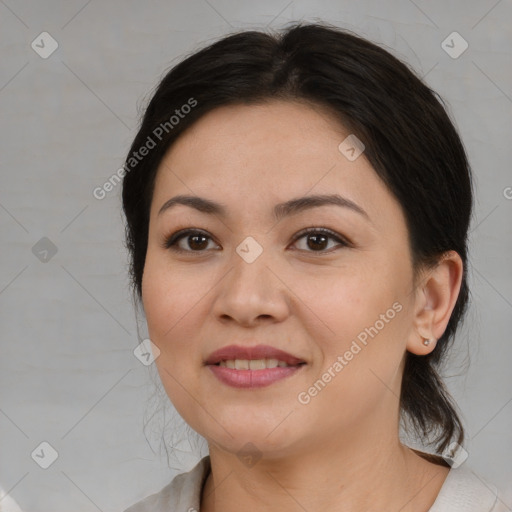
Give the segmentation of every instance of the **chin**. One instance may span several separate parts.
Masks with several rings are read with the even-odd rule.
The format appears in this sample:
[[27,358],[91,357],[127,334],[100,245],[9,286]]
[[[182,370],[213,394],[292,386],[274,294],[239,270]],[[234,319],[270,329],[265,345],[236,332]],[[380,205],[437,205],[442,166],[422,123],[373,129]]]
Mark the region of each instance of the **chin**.
[[[285,455],[296,443],[298,440],[295,435],[290,437],[290,428],[280,431],[276,427],[282,419],[273,423],[273,427],[269,428],[267,422],[257,423],[230,423],[226,433],[220,426],[214,433],[210,431],[202,434],[211,444],[216,445],[225,451],[239,455],[246,452],[254,452],[259,456],[265,456],[265,458],[278,458]],[[300,438],[299,433],[295,434]]]

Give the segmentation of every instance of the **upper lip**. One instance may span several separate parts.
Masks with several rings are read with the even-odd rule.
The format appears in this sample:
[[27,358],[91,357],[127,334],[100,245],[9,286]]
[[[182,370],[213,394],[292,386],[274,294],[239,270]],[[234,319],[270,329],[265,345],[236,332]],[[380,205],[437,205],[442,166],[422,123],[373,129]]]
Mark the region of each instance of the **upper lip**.
[[300,363],[305,363],[305,361],[290,354],[284,351],[280,350],[268,345],[244,346],[234,345],[230,345],[221,348],[211,353],[205,363],[207,365],[213,365],[225,360],[246,360],[269,359],[276,359],[284,362],[290,365],[296,365]]

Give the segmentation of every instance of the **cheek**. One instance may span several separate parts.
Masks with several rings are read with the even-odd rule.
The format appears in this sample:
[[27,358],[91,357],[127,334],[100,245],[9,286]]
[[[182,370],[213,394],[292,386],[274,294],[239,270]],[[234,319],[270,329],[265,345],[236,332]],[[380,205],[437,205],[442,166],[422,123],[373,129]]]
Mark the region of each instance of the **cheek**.
[[148,251],[142,282],[142,298],[149,331],[158,343],[162,345],[161,350],[171,343],[182,337],[178,335],[186,324],[187,317],[194,314],[195,307],[208,288],[204,282],[197,274],[180,271],[179,267],[171,268],[163,255],[153,255]]
[[171,271],[165,262],[149,255],[146,261],[142,283],[142,296],[150,340],[160,349],[160,354],[155,363],[166,393],[176,409],[188,421],[194,421],[190,415],[194,408],[194,402],[190,400],[189,392],[193,396],[198,396],[197,384],[202,363],[199,348],[193,346],[197,333],[198,322],[195,317],[200,314],[201,298],[207,288],[194,285],[198,279],[175,270]]
[[207,265],[202,267],[189,263],[176,263],[170,264],[167,255],[158,251],[148,250],[142,282],[142,298],[150,339],[161,351],[157,364],[163,365],[177,375],[183,375],[184,379],[191,380],[192,369],[197,370],[202,364],[202,352],[201,339],[199,335],[211,308],[209,298],[214,290],[219,278]]
[[161,259],[148,255],[144,271],[142,283],[142,297],[150,339],[160,349],[160,355],[156,361],[162,380],[174,388],[173,379],[165,373],[169,373],[180,382],[191,377],[192,366],[197,366],[201,365],[199,347],[195,351],[193,345],[197,332],[197,322],[196,317],[201,306],[201,297],[205,292],[205,286],[196,286],[197,278],[169,269],[167,263]]
[[298,276],[294,280],[297,293],[304,301],[304,305],[316,314],[321,328],[322,336],[327,344],[336,349],[343,348],[347,341],[354,339],[360,334],[363,340],[365,329],[371,327],[377,322],[377,327],[380,331],[383,324],[380,316],[384,314],[384,321],[389,320],[385,325],[385,330],[390,330],[389,326],[398,315],[392,305],[400,299],[399,285],[390,278],[391,274],[388,266],[383,265],[373,265],[372,269],[368,269],[363,266],[340,269],[337,274],[327,273],[324,278],[318,275],[314,279],[306,280]]
[[399,379],[398,370],[403,357],[410,318],[404,303],[405,275],[396,271],[394,264],[383,261],[380,265],[375,263],[370,270],[362,267],[353,272],[341,271],[334,280],[332,276],[312,281],[302,287],[302,294],[310,297],[307,304],[321,320],[321,330],[310,333],[322,352],[322,371],[337,375],[330,387],[333,396],[323,395],[327,401],[341,392],[345,404],[351,409],[359,407],[371,397],[370,402],[386,392],[387,386],[394,388]]

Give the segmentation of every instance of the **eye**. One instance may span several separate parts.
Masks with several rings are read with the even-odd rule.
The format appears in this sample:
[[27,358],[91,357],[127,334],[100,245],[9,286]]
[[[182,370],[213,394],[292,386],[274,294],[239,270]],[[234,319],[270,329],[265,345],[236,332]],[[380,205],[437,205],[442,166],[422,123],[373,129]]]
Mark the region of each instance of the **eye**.
[[[181,230],[171,235],[164,240],[163,247],[166,249],[170,249],[179,252],[204,252],[202,251],[208,247],[208,239],[212,240],[210,236],[203,232],[198,230],[187,229],[185,230]],[[179,243],[183,240],[190,249],[185,248]]]
[[[340,246],[348,247],[352,245],[348,241],[333,231],[325,228],[307,228],[295,236],[294,243],[302,239],[306,240],[305,249],[299,249],[308,252],[332,252],[331,250],[327,251],[325,249],[329,239],[336,241]],[[313,250],[308,250],[308,248]]]
[[[204,252],[208,247],[209,241],[212,241],[211,237],[203,231],[191,229],[184,229],[176,232],[165,239],[162,245],[163,249],[170,249],[177,252],[193,252],[197,253]],[[325,250],[329,239],[333,240],[343,247],[347,247],[352,246],[350,242],[333,231],[326,228],[316,228],[312,227],[301,231],[293,238],[293,244],[302,239],[306,239],[306,249],[302,248],[299,249],[308,252],[333,252]],[[189,248],[184,248],[185,244]]]

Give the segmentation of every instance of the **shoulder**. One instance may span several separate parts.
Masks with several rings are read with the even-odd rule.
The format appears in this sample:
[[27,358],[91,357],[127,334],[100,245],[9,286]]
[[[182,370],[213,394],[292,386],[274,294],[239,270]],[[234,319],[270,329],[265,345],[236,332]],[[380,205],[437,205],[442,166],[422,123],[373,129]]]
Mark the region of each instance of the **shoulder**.
[[428,512],[502,512],[508,510],[504,503],[500,500],[501,495],[497,488],[473,471],[470,467],[465,465],[451,469],[433,505]]
[[172,481],[158,492],[149,496],[129,507],[123,512],[167,512],[171,510],[180,510],[194,512],[199,510],[201,491],[202,487],[210,469],[210,460],[208,455],[200,460],[189,472],[181,473],[175,476]]

